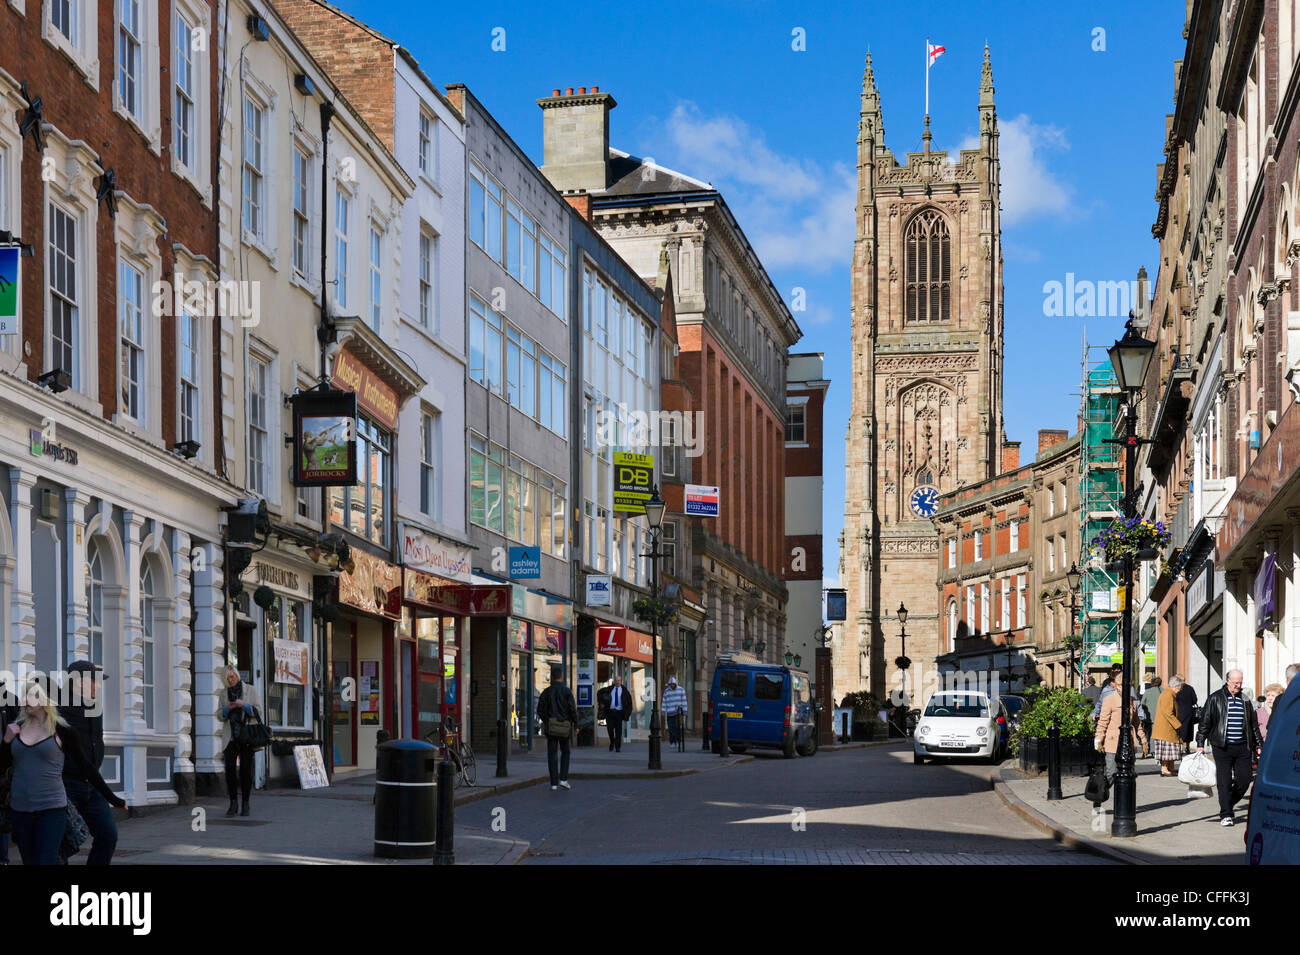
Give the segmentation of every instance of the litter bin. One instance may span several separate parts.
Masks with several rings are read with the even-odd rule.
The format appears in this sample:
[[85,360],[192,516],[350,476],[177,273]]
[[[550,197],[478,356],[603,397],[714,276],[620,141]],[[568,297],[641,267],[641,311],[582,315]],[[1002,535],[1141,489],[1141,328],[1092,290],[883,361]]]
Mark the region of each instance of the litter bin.
[[387,858],[432,858],[435,851],[436,747],[426,742],[413,740],[395,740],[380,744],[377,749],[374,837],[374,855]]

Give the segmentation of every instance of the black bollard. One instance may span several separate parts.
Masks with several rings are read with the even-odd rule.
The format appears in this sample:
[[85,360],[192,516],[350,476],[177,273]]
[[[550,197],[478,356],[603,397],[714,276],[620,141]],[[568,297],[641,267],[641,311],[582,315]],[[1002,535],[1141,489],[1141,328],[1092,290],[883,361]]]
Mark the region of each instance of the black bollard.
[[1055,722],[1048,730],[1048,787],[1046,796],[1047,800],[1059,800],[1064,798],[1061,786],[1061,757],[1059,728]]
[[434,865],[454,865],[454,767],[451,761],[444,759],[437,764],[437,821],[436,825]]
[[507,777],[507,759],[509,744],[509,738],[507,734],[507,724],[505,720],[498,720],[496,732],[497,740],[497,756],[496,777]]
[[721,720],[720,727],[720,741],[719,752],[720,756],[725,757],[729,756],[730,752],[728,740],[728,728],[729,718],[725,712],[719,715]]

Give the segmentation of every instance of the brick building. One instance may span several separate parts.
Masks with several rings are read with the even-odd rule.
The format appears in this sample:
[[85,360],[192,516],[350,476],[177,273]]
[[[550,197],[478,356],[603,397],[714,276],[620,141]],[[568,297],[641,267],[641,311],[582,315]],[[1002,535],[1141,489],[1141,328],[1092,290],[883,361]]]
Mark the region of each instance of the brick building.
[[816,648],[823,646],[823,477],[825,401],[830,382],[824,378],[823,354],[818,353],[790,354],[787,387],[787,420],[785,438],[785,547],[788,563],[785,578],[789,594],[785,640],[786,652],[795,656],[795,666],[813,671]]
[[231,300],[206,296],[219,268],[216,165],[215,3],[187,0],[165,3],[38,2],[0,4],[0,249],[18,250],[17,316],[0,345],[0,666],[58,672],[78,658],[100,662],[113,679],[105,685],[105,779],[133,805],[174,802],[194,789],[197,711],[209,712],[211,650],[223,641],[221,509],[236,499],[217,401],[223,379],[215,327]]

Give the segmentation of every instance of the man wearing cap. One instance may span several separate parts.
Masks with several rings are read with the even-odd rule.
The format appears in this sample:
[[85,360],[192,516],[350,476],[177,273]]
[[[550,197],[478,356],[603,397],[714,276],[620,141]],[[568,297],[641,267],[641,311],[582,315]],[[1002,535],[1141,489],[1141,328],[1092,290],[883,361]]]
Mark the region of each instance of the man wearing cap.
[[686,713],[687,697],[685,690],[678,685],[675,676],[669,676],[663,696],[662,707],[667,719],[670,745],[678,745],[681,736],[683,721]]
[[[99,694],[102,667],[87,660],[77,660],[68,666],[71,693],[68,704],[59,707],[59,714],[76,731],[89,765],[98,771],[104,756],[102,705]],[[109,804],[77,770],[75,760],[64,760],[63,782],[69,800],[84,819],[93,840],[87,865],[110,865],[116,847],[118,832]]]

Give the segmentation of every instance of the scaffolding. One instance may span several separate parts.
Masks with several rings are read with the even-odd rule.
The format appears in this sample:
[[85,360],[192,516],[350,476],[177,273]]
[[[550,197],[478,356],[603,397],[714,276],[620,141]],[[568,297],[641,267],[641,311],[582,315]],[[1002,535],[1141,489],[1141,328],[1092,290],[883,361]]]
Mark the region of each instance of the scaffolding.
[[1106,441],[1117,436],[1122,427],[1119,412],[1122,401],[1121,390],[1105,350],[1108,346],[1089,346],[1085,338],[1082,344],[1081,367],[1081,393],[1080,488],[1081,552],[1078,565],[1083,572],[1081,587],[1080,626],[1082,641],[1078,662],[1080,687],[1090,665],[1109,664],[1109,653],[1098,656],[1100,647],[1119,647],[1121,622],[1117,576],[1106,568],[1103,555],[1095,551],[1091,543],[1096,536],[1122,514],[1125,492],[1123,485],[1123,447]]

